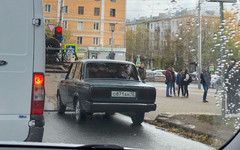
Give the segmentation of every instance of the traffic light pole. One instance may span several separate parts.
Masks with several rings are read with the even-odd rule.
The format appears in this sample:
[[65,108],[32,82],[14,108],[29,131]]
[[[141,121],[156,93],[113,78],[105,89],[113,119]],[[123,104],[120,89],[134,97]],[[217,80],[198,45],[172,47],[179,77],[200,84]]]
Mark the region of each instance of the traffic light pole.
[[202,65],[201,58],[201,51],[202,47],[201,42],[201,3],[200,1],[202,0],[199,0],[198,5],[198,65],[197,70],[198,68],[197,72],[198,70],[198,89],[201,89],[201,86],[200,79],[201,81],[200,77]]
[[224,24],[223,20],[224,20],[223,6],[223,2],[220,2],[220,19],[221,33],[220,37],[221,43],[220,47],[221,53],[221,59],[220,57],[221,63],[221,77],[223,82],[222,83],[222,116],[224,119],[225,115],[225,97],[224,82],[225,78],[224,75],[225,77],[224,73],[225,75],[224,59],[224,55],[225,51],[224,46],[224,27],[223,23]]
[[60,7],[60,14],[58,26],[62,26],[63,18],[63,8],[64,0],[61,0]]

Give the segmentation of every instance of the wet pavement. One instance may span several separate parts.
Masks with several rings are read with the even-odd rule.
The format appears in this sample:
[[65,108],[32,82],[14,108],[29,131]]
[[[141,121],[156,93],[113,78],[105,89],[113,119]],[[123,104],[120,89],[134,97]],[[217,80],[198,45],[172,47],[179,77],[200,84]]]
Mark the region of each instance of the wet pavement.
[[74,112],[68,112],[64,115],[59,115],[55,112],[45,112],[44,114],[46,123],[45,127],[44,136],[43,142],[58,143],[85,144],[115,144],[126,147],[146,149],[156,149],[169,150],[173,149],[182,150],[202,150],[213,149],[213,148],[198,142],[177,135],[172,133],[169,133],[152,125],[145,123],[138,127],[132,125],[131,119],[128,117],[120,114],[116,114],[110,118],[105,118],[103,114],[98,114],[89,117],[84,121],[80,123],[76,123],[74,117]]

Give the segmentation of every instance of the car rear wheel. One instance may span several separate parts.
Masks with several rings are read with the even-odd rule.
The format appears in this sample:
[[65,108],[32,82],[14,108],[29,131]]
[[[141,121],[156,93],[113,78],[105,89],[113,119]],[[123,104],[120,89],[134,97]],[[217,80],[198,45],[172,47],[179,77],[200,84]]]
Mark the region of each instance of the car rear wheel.
[[139,125],[143,122],[144,118],[144,112],[137,112],[131,115],[131,117],[132,121],[134,125]]
[[57,97],[57,108],[58,114],[64,114],[66,110],[66,106],[64,106],[61,100],[60,94],[58,92]]
[[78,100],[75,106],[75,119],[78,123],[79,122],[84,119],[86,118],[86,114],[85,113],[82,109],[80,104],[80,100],[79,102]]

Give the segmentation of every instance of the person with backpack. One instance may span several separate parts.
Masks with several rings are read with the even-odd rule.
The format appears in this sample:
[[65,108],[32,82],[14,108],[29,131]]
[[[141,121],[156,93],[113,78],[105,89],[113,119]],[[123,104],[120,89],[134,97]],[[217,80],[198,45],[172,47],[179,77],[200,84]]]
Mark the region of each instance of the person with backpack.
[[185,69],[184,72],[182,80],[183,89],[184,93],[183,91],[183,97],[184,97],[188,98],[189,96],[188,85],[192,82],[192,78],[188,72],[188,69]]
[[201,79],[201,83],[203,87],[204,91],[203,98],[203,102],[205,103],[209,101],[206,100],[207,96],[208,90],[210,86],[211,76],[210,72],[208,71],[208,67],[205,67],[204,72],[203,70],[203,74],[202,72],[200,77]]
[[181,89],[182,95],[183,97],[183,90],[182,79],[183,73],[182,69],[178,71],[180,72],[177,74],[176,84],[177,84],[178,93],[178,97],[179,97],[180,91]]

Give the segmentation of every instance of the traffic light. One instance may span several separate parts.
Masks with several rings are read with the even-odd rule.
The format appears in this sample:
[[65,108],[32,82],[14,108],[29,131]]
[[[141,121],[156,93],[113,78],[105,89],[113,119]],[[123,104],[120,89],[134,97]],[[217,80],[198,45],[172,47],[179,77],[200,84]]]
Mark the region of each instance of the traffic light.
[[57,26],[56,28],[55,26],[55,34],[52,36],[55,38],[61,43],[62,35],[62,27],[61,26]]

